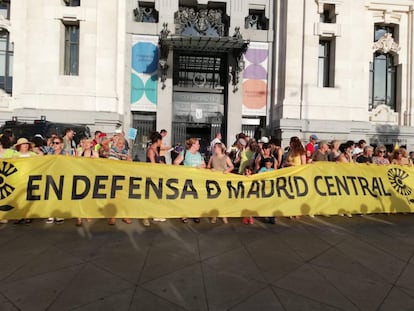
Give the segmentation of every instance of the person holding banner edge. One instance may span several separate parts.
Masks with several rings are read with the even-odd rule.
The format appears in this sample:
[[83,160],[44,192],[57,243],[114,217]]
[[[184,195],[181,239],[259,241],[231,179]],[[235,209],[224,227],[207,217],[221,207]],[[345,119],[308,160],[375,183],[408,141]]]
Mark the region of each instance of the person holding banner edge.
[[[122,136],[119,136],[114,144],[115,145],[111,147],[109,152],[108,159],[119,160],[123,160],[132,161],[131,155],[129,151],[126,147],[125,140]],[[110,225],[115,225],[116,219],[111,217],[108,223]],[[131,224],[131,220],[128,218],[123,218],[123,222],[127,224]]]
[[[298,166],[307,164],[306,156],[306,152],[301,141],[298,136],[294,136],[290,138],[289,148],[290,147],[286,157],[286,159],[283,166],[285,167],[294,166]],[[292,219],[294,218],[298,219],[301,217],[298,215],[294,217],[293,216],[289,217]]]
[[[181,152],[176,158],[173,163],[175,165],[180,165],[183,161],[183,165],[186,166],[198,168],[205,168],[206,166],[205,162],[202,156],[199,151],[200,145],[198,138],[191,138],[186,141],[186,149]],[[182,223],[188,223],[188,218],[182,218]],[[199,223],[201,219],[197,218],[193,218],[195,223]]]
[[[213,154],[210,158],[208,163],[207,168],[212,170],[213,171],[217,171],[227,174],[225,173],[230,173],[234,170],[234,166],[231,160],[226,154],[226,148],[224,144],[220,142],[218,142],[213,145],[212,155]],[[213,218],[209,221],[214,224],[217,222],[217,217],[211,217]],[[223,223],[227,224],[228,222],[227,216],[222,218]]]
[[[150,145],[147,149],[146,156],[146,162],[151,163],[157,163],[166,164],[165,161],[165,156],[161,156],[162,139],[162,135],[158,132],[153,132],[150,136]],[[143,225],[148,227],[150,224],[149,219],[143,219]],[[167,220],[164,218],[155,218],[152,220],[163,222]]]
[[[83,137],[80,142],[81,144],[81,148],[76,152],[76,156],[79,157],[95,158],[99,158],[99,154],[98,153],[93,147],[93,141],[92,139],[87,137]],[[82,226],[82,218],[77,218],[76,225],[77,226]],[[90,218],[85,218],[88,223],[92,220]]]

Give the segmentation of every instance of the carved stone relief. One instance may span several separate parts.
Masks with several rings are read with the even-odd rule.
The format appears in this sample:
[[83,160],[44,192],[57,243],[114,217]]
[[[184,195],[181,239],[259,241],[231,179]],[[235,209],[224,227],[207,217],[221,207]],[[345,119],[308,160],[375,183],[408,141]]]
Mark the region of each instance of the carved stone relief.
[[10,32],[10,30],[11,24],[9,20],[3,17],[5,16],[1,15],[0,16],[0,31],[6,31]]
[[378,106],[373,109],[373,110],[369,112],[369,119],[371,122],[388,123],[397,123],[398,121],[398,114],[392,110],[389,106],[385,105],[378,105]]
[[225,25],[223,21],[223,12],[219,9],[201,9],[197,11],[193,8],[189,7],[180,7],[178,12],[176,12],[175,19],[175,27],[176,25],[175,33],[180,35],[207,36],[211,36],[216,37],[221,36],[225,36]]
[[391,33],[385,33],[378,41],[374,43],[373,48],[374,52],[381,52],[385,54],[390,52],[397,53],[399,52],[401,48],[394,40]]

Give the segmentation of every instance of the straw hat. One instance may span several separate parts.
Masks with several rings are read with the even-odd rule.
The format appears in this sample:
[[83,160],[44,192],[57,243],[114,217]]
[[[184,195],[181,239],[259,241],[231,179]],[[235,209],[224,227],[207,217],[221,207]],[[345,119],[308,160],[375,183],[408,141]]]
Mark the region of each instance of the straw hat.
[[33,143],[28,141],[28,139],[24,138],[20,138],[16,141],[18,142],[13,146],[15,147],[19,146],[23,144],[29,144],[32,148],[34,145]]

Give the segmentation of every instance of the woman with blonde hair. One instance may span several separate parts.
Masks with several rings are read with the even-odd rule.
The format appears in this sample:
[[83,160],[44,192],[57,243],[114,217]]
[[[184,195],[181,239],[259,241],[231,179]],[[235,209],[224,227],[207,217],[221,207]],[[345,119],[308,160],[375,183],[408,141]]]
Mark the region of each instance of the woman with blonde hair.
[[[207,168],[212,170],[213,171],[218,171],[224,173],[231,173],[234,168],[234,166],[231,160],[227,155],[225,152],[226,152],[226,148],[224,144],[220,142],[214,144],[213,149],[214,149],[213,156],[211,156],[208,163]],[[228,222],[227,216],[222,218],[223,222],[223,223],[227,224]],[[214,217],[211,219],[211,223],[216,223],[218,218]]]
[[[99,158],[99,156],[98,152],[93,149],[92,144],[92,140],[91,138],[83,137],[80,142],[81,148],[79,148],[76,152],[76,156],[78,157],[95,158]],[[76,225],[77,226],[82,226],[82,218],[77,218]],[[92,220],[90,218],[85,218],[88,223]]]
[[388,158],[386,156],[386,150],[385,146],[381,145],[380,145],[375,148],[374,155],[373,159],[372,159],[374,164],[383,165],[391,164]]
[[[44,154],[38,154],[32,151],[32,149],[34,146],[34,144],[26,139],[27,138],[19,138],[14,146],[16,150],[16,153],[14,153],[13,157],[20,158],[25,158],[29,157],[40,156]],[[25,223],[29,224],[33,221],[30,219],[19,219],[14,222],[14,224],[21,224]]]
[[400,147],[400,148],[394,150],[391,155],[391,164],[403,165],[412,166],[413,164],[411,160],[411,159],[408,158],[408,154],[405,148]]
[[[206,166],[205,162],[202,156],[199,151],[200,147],[199,138],[191,138],[186,141],[186,149],[180,152],[180,154],[176,158],[173,163],[175,165],[180,165],[182,162],[184,166],[187,166],[197,168],[205,168]],[[188,218],[182,218],[182,223],[188,223]],[[200,218],[193,218],[195,223],[200,223]]]
[[328,155],[328,161],[335,162],[339,157],[341,153],[341,151],[339,150],[341,143],[339,140],[333,140],[330,145],[331,145],[330,151]]
[[[116,141],[116,143],[112,147],[109,152],[108,159],[118,160],[131,161],[132,161],[131,155],[129,151],[126,147],[125,139],[123,137],[119,137]],[[110,218],[108,222],[109,225],[115,225],[116,219],[114,218]],[[130,219],[128,218],[123,218],[122,221],[127,224],[131,224],[132,223]]]

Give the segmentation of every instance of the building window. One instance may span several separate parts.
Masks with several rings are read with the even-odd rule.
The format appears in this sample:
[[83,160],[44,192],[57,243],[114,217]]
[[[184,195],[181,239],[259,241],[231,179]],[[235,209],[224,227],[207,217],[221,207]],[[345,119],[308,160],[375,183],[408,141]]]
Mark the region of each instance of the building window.
[[5,19],[9,20],[10,18],[10,0],[2,0],[4,1],[0,1],[0,15],[2,15]]
[[64,0],[66,6],[75,7],[80,6],[80,2],[82,1],[79,0]]
[[378,105],[387,105],[396,112],[396,87],[397,67],[394,61],[394,56],[391,54],[375,53],[374,56],[373,62],[370,63],[370,89],[369,110],[375,109]]
[[64,59],[64,75],[78,75],[79,73],[79,25],[65,25],[65,36]]
[[318,69],[318,87],[334,87],[334,81],[335,59],[335,38],[327,39],[320,38],[319,42],[319,46]]
[[174,68],[178,68],[174,71],[173,82],[174,86],[188,88],[207,89],[211,89],[223,91],[226,82],[224,72],[225,74],[225,63],[222,58],[222,57],[214,55],[209,56],[187,55],[178,53],[174,53]]
[[323,11],[320,15],[320,22],[325,23],[336,23],[336,19],[335,6],[334,4],[326,4],[326,2],[323,6]]
[[135,21],[139,22],[148,23],[158,23],[159,15],[158,11],[155,8],[155,4],[151,2],[138,1],[138,7],[133,10],[135,18]]
[[7,93],[11,95],[12,91],[13,75],[12,77],[13,69],[13,46],[9,39],[9,32],[5,31],[1,31],[0,34],[0,89],[2,89]]
[[268,30],[269,28],[269,20],[270,19],[266,18],[265,11],[264,9],[258,10],[260,9],[249,9],[249,14],[245,19],[245,29],[264,30]]
[[396,29],[395,27],[391,25],[381,24],[375,24],[374,29],[374,42],[376,42],[381,39],[384,35],[389,34],[390,33],[397,43],[398,41],[398,39],[396,37]]
[[373,110],[380,105],[385,105],[396,112],[397,109],[397,103],[396,105],[397,95],[398,53],[400,49],[398,43],[398,26],[391,24],[374,24],[374,49],[373,60],[370,64],[369,91],[369,110]]

